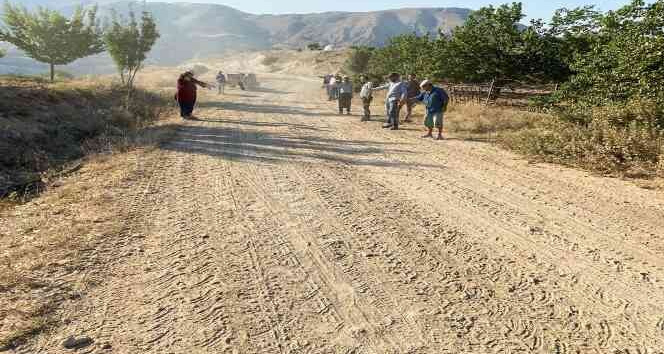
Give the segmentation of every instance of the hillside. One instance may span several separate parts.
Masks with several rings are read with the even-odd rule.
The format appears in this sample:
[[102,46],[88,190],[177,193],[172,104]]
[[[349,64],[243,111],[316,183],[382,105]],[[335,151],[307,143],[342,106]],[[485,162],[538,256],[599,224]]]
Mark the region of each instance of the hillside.
[[130,141],[131,134],[147,123],[155,121],[168,109],[170,94],[164,96],[144,90],[138,90],[129,113],[118,108],[124,103],[125,93],[117,87],[109,85],[104,81],[73,81],[51,84],[39,79],[0,77],[0,143],[0,199],[15,191],[21,194],[25,190],[41,184],[44,173],[50,170],[59,170],[72,161],[78,159],[91,152],[97,152],[113,145],[116,140],[121,141],[116,147]]
[[[421,34],[451,31],[454,27],[463,23],[471,10],[457,8],[405,9],[360,13],[335,12],[315,14],[281,15],[252,15],[226,6],[214,4],[168,3],[150,2],[145,6],[155,17],[162,35],[150,56],[150,63],[164,65],[180,64],[184,61],[222,55],[229,52],[259,50],[275,48],[292,49],[301,48],[312,42],[318,42],[325,45],[330,44],[337,48],[343,48],[355,45],[367,45],[380,46],[393,36],[400,34],[414,32]],[[25,58],[18,51],[10,50],[8,57],[0,60],[0,73],[15,72],[31,73],[44,71],[45,67]],[[103,56],[76,61],[68,70],[84,74],[109,72],[112,68],[107,57]],[[75,1],[29,0],[25,5],[32,6],[42,5],[60,9],[65,12],[70,12]],[[129,3],[102,1],[100,9],[102,17],[109,15],[111,10],[126,11]]]

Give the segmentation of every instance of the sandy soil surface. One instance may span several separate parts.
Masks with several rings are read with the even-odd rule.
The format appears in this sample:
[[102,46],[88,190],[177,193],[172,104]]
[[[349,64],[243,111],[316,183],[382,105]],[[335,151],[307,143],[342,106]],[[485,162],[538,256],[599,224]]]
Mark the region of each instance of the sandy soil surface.
[[143,170],[121,199],[126,214],[124,232],[116,239],[105,270],[109,275],[79,298],[65,301],[57,314],[62,323],[12,351],[19,353],[67,353],[62,343],[70,335],[87,335],[95,342],[78,351],[82,353],[615,353],[664,353],[664,198],[660,192],[641,189],[628,182],[591,176],[581,171],[550,165],[531,164],[515,155],[488,144],[451,138],[442,142],[420,139],[420,127],[412,124],[397,132],[382,130],[378,116],[372,122],[360,123],[358,106],[352,116],[336,116],[334,104],[323,100],[319,80],[263,75],[263,89],[256,92],[231,91],[222,97],[206,92],[198,107],[199,121],[183,122],[174,139],[159,149],[141,156],[136,166]]

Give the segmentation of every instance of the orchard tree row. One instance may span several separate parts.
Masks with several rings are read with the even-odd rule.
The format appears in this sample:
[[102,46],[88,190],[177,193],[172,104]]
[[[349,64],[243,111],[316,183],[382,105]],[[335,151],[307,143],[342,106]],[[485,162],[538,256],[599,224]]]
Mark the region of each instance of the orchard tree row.
[[618,10],[602,13],[591,6],[557,10],[550,22],[535,20],[526,25],[521,24],[525,16],[521,3],[513,3],[495,7],[486,7],[472,13],[465,24],[455,29],[452,33],[429,36],[404,35],[393,38],[382,48],[356,47],[345,68],[352,73],[368,73],[375,76],[383,76],[390,72],[415,73],[421,76],[456,82],[488,82],[494,80],[497,84],[515,81],[525,83],[559,83],[562,87],[555,99],[587,106],[603,106],[639,100],[653,102],[664,110],[664,0],[646,3],[642,0],[634,0]]

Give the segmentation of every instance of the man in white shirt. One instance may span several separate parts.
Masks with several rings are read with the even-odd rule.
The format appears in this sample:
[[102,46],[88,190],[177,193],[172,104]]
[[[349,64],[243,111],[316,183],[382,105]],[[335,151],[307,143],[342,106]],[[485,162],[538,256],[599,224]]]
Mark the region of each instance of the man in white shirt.
[[398,130],[399,122],[399,114],[401,107],[407,102],[407,84],[401,81],[400,74],[396,73],[391,73],[389,76],[389,83],[372,89],[374,91],[387,90],[386,101],[385,103],[386,107],[387,121],[383,128],[391,128],[391,130]]
[[367,80],[367,77],[363,75],[361,78],[361,82],[363,85],[361,89],[360,96],[362,100],[363,106],[363,116],[361,121],[369,121],[371,116],[370,107],[371,103],[373,99],[373,94],[372,90],[373,86],[372,82]]
[[216,77],[217,84],[218,90],[218,94],[222,94],[225,92],[225,88],[226,78],[223,72],[221,71],[220,70]]
[[329,88],[328,92],[329,96],[330,97],[328,97],[330,101],[338,99],[337,98],[337,80],[335,76],[332,76],[330,79],[328,86]]

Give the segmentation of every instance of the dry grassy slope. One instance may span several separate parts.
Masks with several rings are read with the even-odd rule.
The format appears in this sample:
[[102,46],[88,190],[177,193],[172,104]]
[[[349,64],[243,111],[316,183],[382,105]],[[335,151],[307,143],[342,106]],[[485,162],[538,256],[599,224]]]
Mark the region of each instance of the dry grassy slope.
[[217,59],[213,59],[204,61],[190,63],[190,65],[201,64],[208,67],[212,71],[222,70],[226,72],[244,72],[267,73],[275,73],[308,76],[315,76],[339,71],[342,67],[349,54],[348,51],[313,52],[307,51],[300,52],[293,50],[271,50],[265,51],[230,54]]
[[[1,78],[0,83],[0,197],[33,182],[41,181],[41,173],[83,156],[93,139],[102,135],[113,138],[124,135],[130,129],[134,128],[135,117],[118,109],[125,95],[107,84],[95,81],[77,81],[57,83],[53,85],[37,79],[29,78]],[[145,98],[157,103],[160,99],[155,95],[141,92],[135,102],[142,103]],[[157,112],[143,105],[145,117]]]

